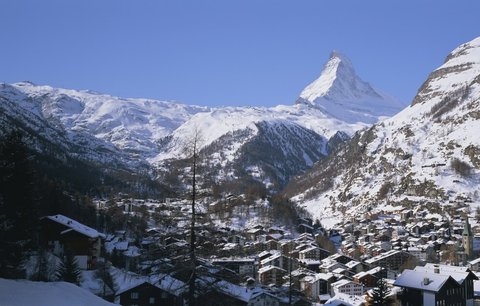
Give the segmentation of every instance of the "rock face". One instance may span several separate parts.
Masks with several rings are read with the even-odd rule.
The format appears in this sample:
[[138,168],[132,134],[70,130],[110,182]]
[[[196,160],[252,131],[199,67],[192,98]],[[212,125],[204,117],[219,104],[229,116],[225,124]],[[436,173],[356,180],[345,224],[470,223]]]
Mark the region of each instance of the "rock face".
[[478,152],[480,152],[480,138],[477,133],[480,129],[480,37],[456,48],[447,58],[444,64],[433,72],[419,90],[411,105],[398,114],[353,136],[346,146],[318,163],[304,176],[295,180],[287,188],[287,194],[319,218],[323,218],[336,214],[339,219],[342,212],[358,213],[376,207],[382,207],[387,204],[416,203],[440,203],[457,198],[467,198],[473,201],[480,201],[480,195],[477,188],[479,173]]

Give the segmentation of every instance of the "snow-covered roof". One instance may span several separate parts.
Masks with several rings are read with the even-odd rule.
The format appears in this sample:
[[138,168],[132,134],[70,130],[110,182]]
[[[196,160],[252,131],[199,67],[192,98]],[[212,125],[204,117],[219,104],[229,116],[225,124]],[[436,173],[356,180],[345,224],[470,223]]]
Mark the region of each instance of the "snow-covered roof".
[[396,250],[392,250],[378,255],[372,258],[365,261],[367,264],[371,264],[379,260],[384,259],[390,256],[394,255],[398,253],[400,253],[400,251]]
[[129,278],[129,281],[121,284],[119,289],[116,293],[117,296],[123,293],[144,283],[148,283],[156,287],[166,291],[176,296],[180,296],[188,286],[185,283],[167,274],[159,274],[149,277],[135,277]]
[[394,284],[395,286],[412,288],[422,290],[430,291],[434,292],[438,292],[451,276],[434,273],[431,273],[423,271],[417,271],[405,269],[402,273],[395,281]]
[[[417,267],[413,270],[419,272],[432,273],[439,274],[447,276],[451,276],[453,278],[458,282],[456,283],[462,284],[464,280],[468,277],[471,272],[469,271],[467,267],[453,266],[436,264],[436,265],[432,264],[428,264],[423,267]],[[435,269],[437,269],[438,273],[434,273]]]
[[274,269],[280,270],[285,272],[287,271],[281,268],[276,266],[269,265],[264,267],[263,267],[258,270],[258,272],[259,274],[264,273],[271,270],[276,270]]
[[[65,216],[60,214],[55,215],[43,217],[63,225],[71,229],[72,230],[82,234],[91,238],[105,237],[105,235],[101,233],[100,233],[96,230],[76,221]],[[61,233],[65,233],[69,231],[64,231]]]
[[468,267],[458,266],[445,265],[441,264],[436,264],[428,263],[426,264],[425,264],[424,268],[429,270],[432,272],[437,266],[440,270],[440,272],[444,271],[455,272],[466,272],[469,270]]
[[340,280],[331,284],[332,287],[339,288],[349,284],[353,284],[356,285],[361,286],[363,285],[359,284],[347,279],[344,279]]
[[308,275],[303,278],[304,281],[309,282],[315,282],[319,280],[323,280],[327,281],[335,277],[334,276],[334,275],[330,273],[316,273],[312,275]]
[[365,304],[365,298],[362,296],[354,296],[342,293],[337,293],[335,296],[328,300],[327,301],[324,305],[327,306],[338,306],[342,305],[351,306],[361,306]]
[[474,265],[480,263],[480,256],[479,258],[472,260],[468,262],[470,265]]

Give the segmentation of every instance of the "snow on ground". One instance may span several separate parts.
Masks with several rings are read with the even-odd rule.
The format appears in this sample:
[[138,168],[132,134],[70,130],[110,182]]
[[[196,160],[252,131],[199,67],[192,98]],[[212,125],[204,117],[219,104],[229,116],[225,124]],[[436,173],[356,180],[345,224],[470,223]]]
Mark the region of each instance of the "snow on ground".
[[70,283],[64,282],[35,282],[24,280],[14,280],[0,279],[0,304],[7,306],[63,306],[67,305],[72,306],[102,306],[115,305],[104,300],[88,291]]

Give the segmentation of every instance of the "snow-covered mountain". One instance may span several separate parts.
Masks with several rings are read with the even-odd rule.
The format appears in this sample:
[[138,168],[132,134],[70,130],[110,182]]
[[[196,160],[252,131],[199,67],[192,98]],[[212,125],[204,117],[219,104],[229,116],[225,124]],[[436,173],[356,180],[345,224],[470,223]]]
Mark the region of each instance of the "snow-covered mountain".
[[[433,72],[419,90],[411,105],[398,114],[364,131],[357,133],[345,147],[321,161],[307,174],[291,183],[287,189],[287,194],[317,217],[330,224],[342,217],[344,212],[353,214],[364,212],[378,206],[392,205],[415,206],[425,204],[433,208],[453,200],[460,199],[480,203],[480,138],[477,133],[480,129],[480,37],[458,47],[447,56],[445,63]],[[327,221],[332,216],[336,216],[333,220]]]
[[350,123],[360,122],[373,124],[377,122],[381,117],[394,115],[406,106],[402,103],[394,98],[389,96],[374,88],[368,83],[360,79],[357,75],[350,60],[346,56],[334,51],[331,54],[329,59],[319,77],[304,89],[297,100],[296,104],[307,104],[317,108],[326,114],[345,122]]
[[[157,150],[156,142],[171,133],[195,113],[209,111],[207,107],[192,106],[171,102],[143,99],[127,99],[100,94],[89,91],[82,91],[53,88],[49,86],[38,86],[28,82],[12,84],[0,84],[0,96],[21,108],[23,112],[30,112],[36,117],[46,121],[53,127],[66,132],[67,136],[82,133],[91,135],[100,140],[113,145],[120,150],[148,156]],[[6,113],[11,110],[5,109]]]
[[[200,149],[210,152],[208,159],[211,166],[222,167],[229,165],[230,170],[223,169],[217,173],[219,177],[226,177],[234,169],[252,173],[251,169],[257,169],[252,176],[262,181],[281,181],[284,185],[291,176],[306,170],[315,162],[328,154],[335,144],[383,117],[388,116],[401,109],[400,103],[381,94],[356,76],[350,61],[343,56],[334,53],[322,72],[320,79],[308,86],[301,95],[301,100],[290,106],[282,105],[270,108],[258,107],[233,107],[213,108],[185,105],[179,103],[146,99],[127,99],[86,91],[69,90],[36,85],[26,82],[11,84],[0,84],[1,113],[0,118],[5,126],[21,125],[23,129],[38,133],[49,145],[34,144],[41,151],[55,143],[65,152],[85,159],[106,162],[124,163],[132,169],[139,164],[149,164],[164,169],[172,161],[186,157],[184,149],[194,131],[199,131],[202,138]],[[268,148],[272,161],[253,152],[260,151],[254,144]],[[276,172],[275,179],[268,176]],[[382,107],[377,107],[376,102],[382,103]]]

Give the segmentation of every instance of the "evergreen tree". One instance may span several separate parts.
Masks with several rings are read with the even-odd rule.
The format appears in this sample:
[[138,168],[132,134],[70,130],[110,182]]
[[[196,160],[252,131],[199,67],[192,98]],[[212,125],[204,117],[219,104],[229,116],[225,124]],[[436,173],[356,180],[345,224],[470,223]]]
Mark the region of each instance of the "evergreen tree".
[[76,260],[74,256],[69,252],[67,252],[64,257],[60,264],[56,274],[58,280],[73,283],[79,285],[81,278],[81,272],[79,268]]
[[55,278],[55,263],[51,259],[50,253],[43,248],[39,248],[36,258],[36,262],[35,271],[31,277],[32,280],[37,281],[45,281],[43,282],[53,281]]
[[36,242],[35,240],[38,221],[38,212],[34,196],[34,173],[28,149],[24,143],[22,134],[18,132],[13,132],[0,140],[0,277],[13,278],[19,278],[24,277],[21,270],[22,261],[29,251],[34,249]]
[[377,281],[376,287],[372,290],[372,300],[373,298],[372,304],[375,305],[382,306],[386,306],[390,304],[388,300],[388,295],[390,294],[391,290],[388,286],[388,285],[384,279],[379,279],[378,283]]

